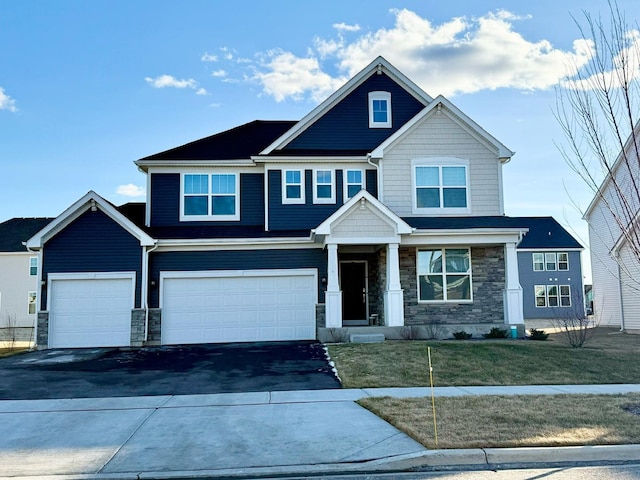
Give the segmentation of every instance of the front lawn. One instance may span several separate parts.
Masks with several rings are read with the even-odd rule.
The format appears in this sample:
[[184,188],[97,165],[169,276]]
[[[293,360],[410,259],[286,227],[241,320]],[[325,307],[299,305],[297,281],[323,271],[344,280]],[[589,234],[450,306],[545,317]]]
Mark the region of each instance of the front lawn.
[[597,328],[590,342],[585,347],[574,349],[561,343],[556,334],[551,334],[548,341],[515,340],[425,341],[387,341],[383,343],[363,344],[336,344],[327,346],[345,388],[429,386],[427,348],[431,347],[434,381],[435,386],[504,385],[632,383],[640,383],[640,364],[637,360],[640,352],[640,335],[623,334],[612,328]]

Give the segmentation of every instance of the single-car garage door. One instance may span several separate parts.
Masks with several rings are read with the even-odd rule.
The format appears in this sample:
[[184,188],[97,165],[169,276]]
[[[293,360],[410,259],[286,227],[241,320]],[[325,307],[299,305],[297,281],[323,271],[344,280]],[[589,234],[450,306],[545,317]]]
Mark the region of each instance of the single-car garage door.
[[134,274],[114,278],[113,275],[89,274],[55,275],[49,274],[49,348],[56,348],[130,346],[131,314],[134,303]]
[[315,338],[315,306],[317,302],[317,275],[314,269],[295,270],[267,270],[200,272],[167,272],[162,274],[162,305],[161,336],[163,344],[180,344],[265,341],[303,340]]

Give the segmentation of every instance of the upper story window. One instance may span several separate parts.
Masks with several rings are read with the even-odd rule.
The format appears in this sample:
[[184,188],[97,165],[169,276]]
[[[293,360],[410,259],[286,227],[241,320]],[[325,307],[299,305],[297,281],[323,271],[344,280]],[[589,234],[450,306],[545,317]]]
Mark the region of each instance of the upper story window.
[[239,220],[239,173],[217,173],[213,174],[182,174],[181,220],[212,221]]
[[369,128],[392,128],[391,96],[390,92],[378,91],[368,93],[369,113]]
[[468,168],[467,162],[462,161],[450,164],[427,164],[428,160],[413,160],[413,181],[414,185],[413,202],[414,213],[469,213]]
[[471,277],[471,253],[469,248],[417,250],[419,302],[463,302],[472,300]]
[[334,172],[333,170],[314,170],[313,175],[313,179],[314,183],[313,188],[313,199],[314,203],[335,203],[336,201],[335,195]]
[[38,262],[38,258],[36,257],[30,257],[29,260],[29,275],[32,276],[36,276],[37,274]]
[[305,203],[305,195],[304,170],[285,170],[282,174],[282,200],[283,204],[301,204]]
[[362,170],[346,170],[344,173],[344,197],[345,201],[355,196],[358,192],[364,188],[364,175]]
[[568,253],[564,252],[548,252],[544,253],[533,253],[533,271],[565,271],[569,270],[569,264]]

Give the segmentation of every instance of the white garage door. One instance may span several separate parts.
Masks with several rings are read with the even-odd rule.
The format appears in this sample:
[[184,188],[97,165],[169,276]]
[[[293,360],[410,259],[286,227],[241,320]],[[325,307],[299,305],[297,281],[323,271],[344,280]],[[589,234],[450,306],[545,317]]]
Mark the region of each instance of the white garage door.
[[267,270],[207,272],[189,273],[166,273],[162,275],[162,314],[161,327],[163,344],[182,344],[205,343],[296,340],[315,339],[315,306],[317,302],[317,283],[316,270],[304,269],[300,270]]
[[97,274],[89,274],[72,278],[54,278],[50,274],[49,307],[49,348],[56,348],[124,346],[130,346],[131,313],[134,303],[134,277],[118,278],[105,278]]

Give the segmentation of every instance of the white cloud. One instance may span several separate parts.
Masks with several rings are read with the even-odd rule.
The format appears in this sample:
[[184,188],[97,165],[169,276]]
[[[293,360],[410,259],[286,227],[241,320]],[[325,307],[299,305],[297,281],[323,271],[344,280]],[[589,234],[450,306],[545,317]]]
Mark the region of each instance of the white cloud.
[[165,74],[154,78],[146,77],[145,80],[146,82],[155,88],[163,88],[167,87],[180,88],[188,88],[195,89],[197,86],[197,82],[193,79],[185,79],[179,80],[174,77],[170,75]]
[[260,66],[263,71],[256,71],[253,78],[261,84],[265,93],[272,96],[279,102],[287,98],[292,98],[296,100],[302,100],[306,94],[310,94],[314,101],[320,101],[345,82],[345,78],[334,78],[321,70],[318,60],[312,57],[303,58],[295,57],[292,53],[275,50],[267,53]]
[[[315,101],[321,100],[379,55],[383,56],[431,95],[451,95],[503,88],[513,88],[525,91],[547,89],[559,84],[566,75],[567,65],[572,64],[580,68],[590,60],[591,54],[584,44],[575,41],[572,51],[555,48],[548,40],[530,41],[513,28],[516,21],[526,21],[529,17],[519,17],[503,9],[477,18],[458,17],[439,24],[435,24],[411,11],[404,9],[390,11],[396,17],[393,27],[364,32],[351,41],[346,41],[341,34],[345,31],[355,31],[355,26],[336,24],[337,38],[316,39],[303,57],[283,50],[272,50],[258,55],[259,60],[251,65],[254,71],[247,77],[260,85],[264,93],[279,101],[289,98],[296,100],[309,98]],[[337,73],[327,72],[337,64]]]
[[342,31],[355,32],[360,30],[360,26],[357,24],[353,25],[349,25],[343,22],[339,23],[335,23],[331,26],[338,31]]
[[213,55],[206,52],[202,55],[201,60],[201,61],[206,62],[216,62],[218,59],[217,55]]
[[15,100],[5,93],[4,89],[0,86],[0,110],[7,110],[11,112],[16,112],[17,108],[15,104]]
[[211,73],[211,76],[216,77],[222,78],[227,76],[227,72],[225,70],[221,69],[219,70],[217,70]]
[[208,95],[208,91],[204,88],[200,88],[194,93],[197,95]]
[[145,188],[134,184],[124,184],[126,185],[121,185],[117,187],[116,192],[119,196],[120,195],[127,197],[146,197],[146,192]]

